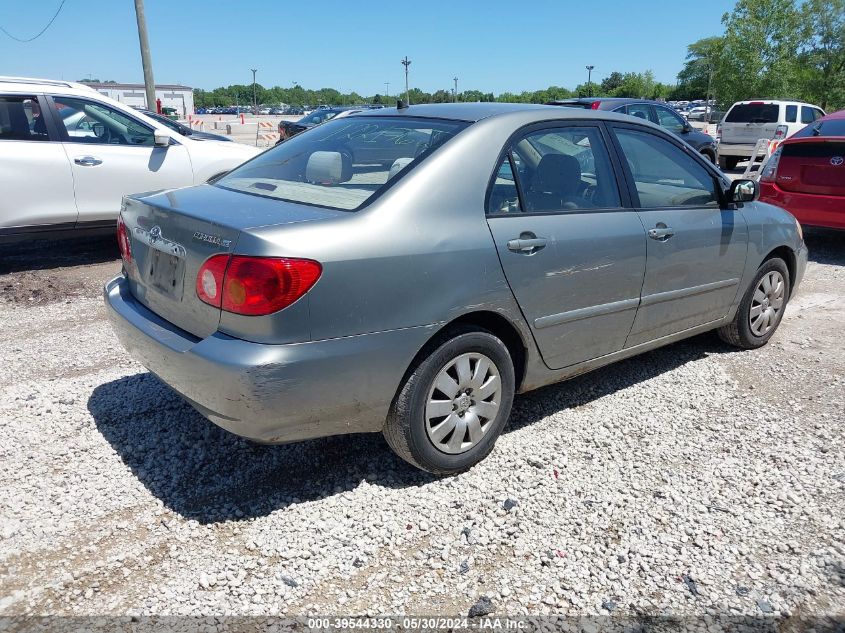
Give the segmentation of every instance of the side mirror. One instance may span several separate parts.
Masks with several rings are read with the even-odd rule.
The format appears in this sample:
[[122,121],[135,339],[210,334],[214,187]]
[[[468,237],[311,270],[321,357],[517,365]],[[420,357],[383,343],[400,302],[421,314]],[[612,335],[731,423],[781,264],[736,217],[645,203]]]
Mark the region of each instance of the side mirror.
[[693,128],[692,127],[688,122],[685,122],[684,126],[682,130],[682,133],[687,133],[691,132]]
[[154,147],[169,147],[172,137],[169,132],[167,132],[160,130],[155,130],[154,135]]
[[742,203],[755,201],[759,195],[759,187],[756,181],[748,179],[740,179],[732,182],[730,187],[728,196],[729,200],[738,203]]

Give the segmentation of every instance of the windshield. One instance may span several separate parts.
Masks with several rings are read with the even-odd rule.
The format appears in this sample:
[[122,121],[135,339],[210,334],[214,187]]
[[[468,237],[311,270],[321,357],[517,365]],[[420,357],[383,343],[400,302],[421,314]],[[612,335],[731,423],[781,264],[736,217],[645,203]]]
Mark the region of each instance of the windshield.
[[773,123],[778,121],[779,109],[779,104],[750,103],[745,104],[738,104],[733,107],[728,114],[725,121],[729,123]]
[[357,210],[403,171],[421,161],[435,149],[445,143],[466,126],[467,122],[391,117],[345,117],[311,129],[280,144],[232,171],[215,184],[224,188],[262,196],[344,210]]

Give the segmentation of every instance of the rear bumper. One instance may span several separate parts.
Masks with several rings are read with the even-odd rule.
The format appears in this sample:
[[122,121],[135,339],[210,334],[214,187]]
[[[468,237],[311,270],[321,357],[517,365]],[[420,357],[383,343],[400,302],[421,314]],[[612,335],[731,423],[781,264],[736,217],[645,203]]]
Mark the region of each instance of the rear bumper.
[[381,430],[390,405],[405,371],[414,356],[435,330],[436,326],[419,327],[322,341],[285,345],[257,344],[216,333],[201,340],[163,320],[133,298],[126,279],[121,275],[106,284],[103,295],[114,332],[130,354],[182,396],[208,419],[230,432],[264,443],[280,443],[338,434]]
[[763,182],[760,186],[760,200],[780,207],[791,213],[803,225],[845,230],[845,196],[831,196],[785,191],[775,183]]
[[717,152],[719,156],[726,156],[746,158],[750,158],[754,151],[756,143],[726,143],[720,142],[717,146]]

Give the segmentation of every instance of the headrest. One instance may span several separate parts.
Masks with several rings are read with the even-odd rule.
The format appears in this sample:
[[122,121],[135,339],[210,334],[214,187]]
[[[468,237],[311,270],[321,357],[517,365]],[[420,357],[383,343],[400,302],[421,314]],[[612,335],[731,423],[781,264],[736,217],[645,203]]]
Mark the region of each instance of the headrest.
[[306,165],[305,178],[307,182],[319,184],[337,184],[348,181],[352,174],[352,165],[349,156],[340,152],[326,151],[315,151],[310,156]]
[[569,195],[577,191],[581,180],[581,172],[580,165],[574,157],[563,154],[551,153],[542,157],[538,165],[532,189],[538,192],[544,192],[565,195]]
[[389,170],[388,180],[392,179],[395,176],[401,171],[410,163],[415,159],[412,157],[402,157],[395,160],[391,166]]

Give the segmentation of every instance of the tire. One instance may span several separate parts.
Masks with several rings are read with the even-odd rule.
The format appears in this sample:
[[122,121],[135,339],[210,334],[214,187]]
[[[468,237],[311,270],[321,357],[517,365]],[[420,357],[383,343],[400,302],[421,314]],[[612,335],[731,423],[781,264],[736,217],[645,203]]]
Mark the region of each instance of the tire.
[[[390,447],[399,457],[418,468],[437,475],[448,475],[465,471],[489,455],[509,417],[513,400],[515,383],[513,363],[507,348],[501,340],[489,332],[467,326],[461,326],[449,330],[430,344],[417,363],[409,371],[394,400],[382,433]],[[451,385],[441,375],[447,370],[455,387],[469,383],[462,382],[455,363],[461,364],[474,381],[467,388],[473,392],[471,396],[462,390],[451,396],[437,387],[438,377],[451,389]],[[497,384],[493,377],[498,375],[498,390],[486,395]],[[491,412],[497,403],[497,408],[489,419],[482,414]],[[475,371],[485,374],[476,381]],[[432,415],[444,409],[442,417]],[[491,364],[485,371],[484,359]],[[479,384],[485,389],[482,397]],[[427,408],[430,401],[434,408]]]
[[[718,329],[719,337],[727,343],[741,349],[755,349],[765,345],[776,331],[782,319],[790,294],[790,281],[788,268],[781,258],[771,258],[762,264],[742,299],[732,322]],[[765,317],[765,312],[771,308],[772,312],[765,323],[755,319]],[[772,291],[767,291],[764,285],[767,277]],[[780,280],[782,286],[779,290],[772,280]],[[776,297],[780,297],[779,305]],[[765,298],[761,303],[761,296]],[[781,306],[775,310],[776,305]]]
[[711,163],[715,163],[716,162],[714,154],[709,151],[702,151],[701,154]]
[[718,161],[719,167],[723,170],[731,170],[735,169],[739,161],[739,157],[731,156],[719,156]]

